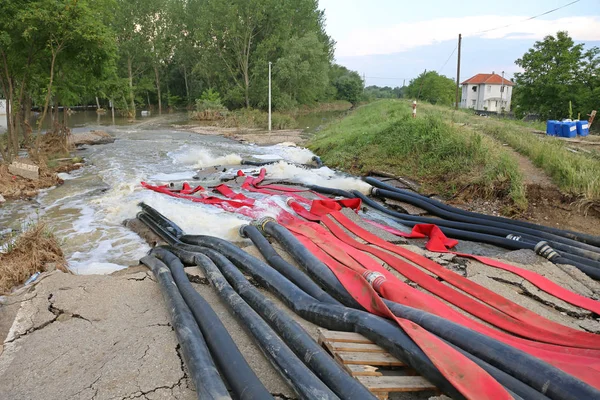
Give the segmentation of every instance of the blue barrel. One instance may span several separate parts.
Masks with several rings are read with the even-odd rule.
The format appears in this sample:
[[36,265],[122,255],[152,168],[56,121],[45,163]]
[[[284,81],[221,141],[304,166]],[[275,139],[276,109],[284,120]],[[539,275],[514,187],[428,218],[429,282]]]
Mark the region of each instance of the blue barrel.
[[577,121],[576,123],[578,136],[579,135],[581,136],[585,136],[589,135],[589,126],[588,121]]
[[548,120],[547,123],[546,134],[551,136],[555,136],[556,134],[556,124],[559,122],[555,120]]
[[573,138],[577,137],[577,126],[576,122],[570,121],[563,121],[562,124],[562,128],[561,137],[569,138]]

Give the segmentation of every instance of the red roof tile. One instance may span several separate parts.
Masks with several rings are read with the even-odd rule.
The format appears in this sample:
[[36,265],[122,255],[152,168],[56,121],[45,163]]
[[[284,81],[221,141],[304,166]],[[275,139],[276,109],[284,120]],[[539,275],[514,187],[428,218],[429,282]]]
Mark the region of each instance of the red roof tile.
[[500,85],[503,83],[508,86],[512,86],[515,84],[506,78],[503,79],[500,75],[496,74],[478,74],[465,81],[461,83],[464,84],[496,84]]

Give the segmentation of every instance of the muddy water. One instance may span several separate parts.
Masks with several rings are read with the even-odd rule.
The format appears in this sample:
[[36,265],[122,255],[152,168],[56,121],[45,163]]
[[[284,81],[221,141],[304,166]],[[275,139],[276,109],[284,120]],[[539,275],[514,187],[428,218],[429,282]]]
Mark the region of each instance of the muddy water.
[[[85,125],[73,128],[74,132],[103,128],[117,138],[114,144],[91,146],[77,153],[86,160],[84,168],[60,176],[66,181],[62,186],[42,191],[34,200],[9,202],[0,209],[0,230],[7,228],[19,229],[28,221],[40,219],[46,222],[61,241],[71,269],[77,273],[108,273],[136,263],[149,249],[144,241],[122,225],[123,220],[134,217],[139,210],[136,204],[142,201],[153,206],[182,227],[188,233],[213,235],[232,240],[237,239],[237,229],[248,219],[238,214],[226,213],[214,207],[172,198],[142,188],[140,182],[162,183],[186,180],[191,182],[199,170],[216,165],[230,165],[208,175],[209,182],[201,182],[206,186],[218,182],[221,174],[231,175],[238,169],[232,166],[238,164],[242,158],[273,159],[282,161],[268,168],[269,175],[275,178],[292,179],[302,182],[328,185],[348,189],[368,190],[368,185],[356,179],[342,176],[327,168],[309,170],[292,165],[310,162],[313,155],[309,150],[276,145],[265,147],[242,144],[217,136],[206,136],[176,130],[170,126],[183,122],[184,115],[142,120],[138,124],[98,126],[95,120],[75,125]],[[268,205],[263,210],[268,213]]]

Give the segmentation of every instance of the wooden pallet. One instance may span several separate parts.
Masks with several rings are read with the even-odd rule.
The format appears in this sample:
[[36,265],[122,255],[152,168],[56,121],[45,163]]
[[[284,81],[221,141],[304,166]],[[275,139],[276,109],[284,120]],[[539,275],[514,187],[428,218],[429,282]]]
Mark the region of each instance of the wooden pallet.
[[429,382],[422,376],[418,376],[416,372],[380,347],[358,333],[331,331],[324,329],[319,329],[318,343],[323,347],[354,377],[358,380],[376,396],[380,399],[388,399],[390,393],[395,392],[437,391],[436,387]]

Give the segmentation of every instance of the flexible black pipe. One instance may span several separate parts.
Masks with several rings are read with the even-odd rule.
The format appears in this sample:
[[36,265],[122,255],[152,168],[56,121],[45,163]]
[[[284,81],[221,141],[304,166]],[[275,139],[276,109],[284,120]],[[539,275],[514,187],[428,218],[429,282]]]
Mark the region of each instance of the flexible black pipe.
[[485,219],[474,216],[461,214],[441,208],[425,200],[402,193],[382,189],[372,188],[372,195],[379,197],[392,199],[409,203],[425,210],[439,217],[455,221],[466,222],[483,225],[490,225],[543,238],[547,240],[551,240],[598,253],[600,253],[600,248],[586,243],[575,240],[569,237],[565,237],[536,228],[523,227],[517,224],[512,224],[514,220],[498,221]]
[[164,248],[154,248],[150,253],[167,265],[181,294],[191,311],[204,337],[212,356],[216,363],[218,368],[231,388],[234,399],[268,399],[272,397],[268,390],[262,384],[242,355],[240,351],[217,315],[208,303],[193,287],[189,281],[179,258]]
[[[423,352],[407,335],[391,322],[371,314],[351,308],[321,303],[299,289],[286,278],[266,264],[226,241],[218,238],[207,236],[197,236],[183,235],[182,241],[192,246],[181,246],[183,250],[198,251],[197,246],[204,247],[215,250],[228,258],[239,268],[254,278],[262,286],[273,293],[291,309],[303,318],[320,326],[330,329],[344,331],[353,331],[362,334],[385,349],[399,359],[412,367],[441,390],[455,399],[465,398],[446,379]],[[334,292],[338,289],[327,286],[328,290]]]
[[354,198],[355,196],[351,193],[347,191],[340,189],[326,187],[315,185],[307,185],[306,187],[311,190],[318,193],[336,196],[350,198]]
[[[458,350],[491,374],[503,385],[509,388],[520,396],[526,399],[547,399],[547,397],[538,392],[509,375],[503,371],[496,368],[491,365],[459,348],[456,350]],[[469,337],[466,335],[460,337],[460,342],[461,340],[465,343],[468,351]],[[233,278],[237,281],[245,281],[245,278],[238,272],[239,276]],[[290,269],[280,270],[279,272],[287,278],[290,279],[286,274]],[[435,332],[430,330],[432,332],[443,335],[444,329],[439,329]],[[259,249],[264,256],[263,250],[265,246],[261,246]],[[397,304],[386,300],[386,303],[395,305]],[[236,285],[232,281],[233,286],[237,289]],[[236,275],[233,271],[231,275]],[[442,327],[447,329],[447,325]],[[399,313],[395,314],[402,317]],[[267,242],[269,246],[271,245]]]
[[[315,374],[322,381],[337,395],[343,399],[375,399],[374,395],[359,382],[347,373],[298,323],[285,312],[281,310],[271,301],[264,296],[260,291],[250,284],[234,265],[226,258],[216,251],[207,249],[206,254],[221,271],[226,270],[232,278],[230,283],[241,297],[268,322],[294,352]],[[205,262],[203,257],[198,257],[196,261],[203,264],[203,268],[214,268]]]
[[521,226],[530,229],[543,231],[588,244],[598,247],[600,246],[600,237],[587,234],[554,228],[518,220],[514,220],[502,217],[492,216],[477,213],[459,209],[448,205],[434,199],[429,198],[407,190],[400,189],[384,183],[372,177],[367,177],[364,181],[378,188],[406,195],[429,203],[437,207],[451,212],[481,219]]
[[155,221],[150,215],[143,212],[139,212],[136,217],[145,224],[157,235],[167,243],[172,244],[176,243],[180,240],[178,238],[172,235],[172,233],[162,226],[155,222]]
[[[469,353],[515,377],[522,382],[553,399],[567,399],[600,398],[600,391],[555,367],[518,349],[463,326],[430,313],[399,304],[388,300],[384,300],[386,304],[395,315],[412,321]],[[529,399],[526,392],[515,391],[522,396]]]
[[[440,229],[446,236],[457,239],[486,243],[512,250],[527,249],[536,251],[536,245],[527,242],[517,241],[509,239],[504,239],[500,237],[459,230],[445,227],[440,227]],[[574,266],[592,278],[598,280],[599,273],[598,268],[593,267],[594,261],[588,260],[584,263],[566,254],[565,257],[556,257],[551,259],[552,262],[559,264],[568,264]],[[404,215],[388,209],[358,192],[354,193],[362,199],[364,203],[373,208],[393,217],[395,221],[411,228],[419,222],[409,221],[400,218]]]
[[195,258],[204,273],[221,298],[250,332],[256,340],[265,355],[281,375],[301,398],[318,400],[325,399],[339,399],[292,351],[258,314],[237,294],[221,274],[215,265],[208,257],[198,253]]
[[[367,197],[363,195],[362,199],[367,204],[381,211],[385,212],[389,215],[394,216],[403,220],[421,223],[434,224],[440,227],[444,227],[466,231],[492,235],[505,238],[509,235],[513,235],[520,236],[525,242],[529,242],[535,244],[546,239],[542,237],[528,234],[512,229],[499,228],[492,225],[484,225],[465,222],[453,221],[443,219],[427,217],[406,214],[391,210],[382,205],[371,200],[367,203],[365,199]],[[554,249],[572,254],[578,257],[574,259],[584,264],[586,262],[580,258],[591,260],[595,262],[588,264],[593,267],[600,267],[599,259],[600,261],[600,253],[590,251],[552,240],[547,239],[548,242]]]
[[334,292],[330,293],[344,305],[358,309],[363,309],[347,291],[329,268],[319,268],[319,273],[315,273],[315,267],[323,263],[309,251],[306,247],[302,245],[294,235],[285,228],[277,223],[273,218],[264,218],[257,223],[264,232],[274,238],[277,242],[281,244],[284,248],[301,267],[307,272],[310,277],[322,287],[327,287]]
[[324,165],[320,157],[318,156],[314,156],[313,155],[312,160],[315,161],[317,168],[320,168],[324,166]]
[[177,288],[168,267],[154,256],[147,256],[139,260],[150,268],[157,279],[171,318],[173,328],[180,344],[183,357],[196,390],[198,399],[203,400],[209,399],[220,400],[231,399],[214,363],[202,334],[191,312]]
[[[341,321],[326,317],[317,313],[317,315],[311,314],[307,315],[297,308],[302,306],[302,302],[296,298],[289,299],[287,296],[296,294],[293,289],[288,288],[280,289],[280,285],[271,285],[271,276],[278,277],[278,272],[268,269],[272,272],[268,280],[264,274],[251,272],[256,269],[247,270],[253,263],[245,257],[246,253],[227,242],[214,238],[216,242],[220,242],[221,246],[217,243],[209,243],[213,241],[208,237],[197,237],[207,244],[212,244],[215,248],[220,249],[228,250],[232,253],[227,254],[238,266],[246,271],[264,286],[274,293],[296,312],[303,317],[329,329],[346,330],[353,330]],[[381,340],[386,337],[390,338],[389,334],[382,336],[377,336],[380,331],[376,329],[373,331],[371,326],[366,332],[360,329],[365,326],[355,324],[354,330],[365,335],[375,342],[381,345],[385,348],[386,344]],[[498,380],[506,383],[506,376],[497,372],[494,368],[486,368],[485,363],[479,360],[478,364]],[[509,388],[517,393],[523,392],[524,389],[519,388],[519,382],[508,382]],[[438,382],[434,382],[425,372],[421,371],[428,364],[420,364],[418,370],[435,384],[439,386]],[[404,359],[398,354],[397,349],[387,348],[390,352],[411,365],[411,364]],[[187,248],[192,251],[198,251],[198,247],[186,245],[180,245],[184,248]],[[334,306],[329,306],[325,311],[333,311],[336,317],[341,316],[335,314]],[[308,298],[315,302],[313,298],[302,292],[304,299]],[[341,315],[350,316],[357,316],[353,313],[342,313]],[[252,266],[259,268],[262,262],[252,258],[259,263]],[[366,318],[375,317],[371,314],[361,313],[366,314]],[[334,323],[338,324],[343,323],[339,326],[336,325],[332,326],[330,324]],[[403,349],[410,350],[405,344]],[[286,280],[290,286],[294,287],[290,282]],[[409,338],[408,343],[414,344]],[[418,357],[415,361],[413,357],[414,361],[419,362]],[[326,265],[321,267],[327,269]],[[297,290],[299,288],[293,287]],[[390,327],[388,325],[383,327]]]
[[242,165],[257,166],[262,166],[274,164],[282,160],[263,161],[255,161],[247,160],[243,160],[239,163]]
[[143,211],[152,216],[154,221],[160,224],[165,227],[167,231],[171,233],[174,237],[178,237],[184,234],[183,230],[177,225],[171,221],[162,214],[155,209],[149,206],[142,202],[138,204],[142,209]]
[[322,290],[305,274],[297,268],[284,260],[275,250],[268,241],[256,227],[251,225],[245,225],[240,228],[240,234],[250,239],[270,265],[285,276],[297,286],[309,295],[322,302],[339,305],[340,303],[331,296]]

